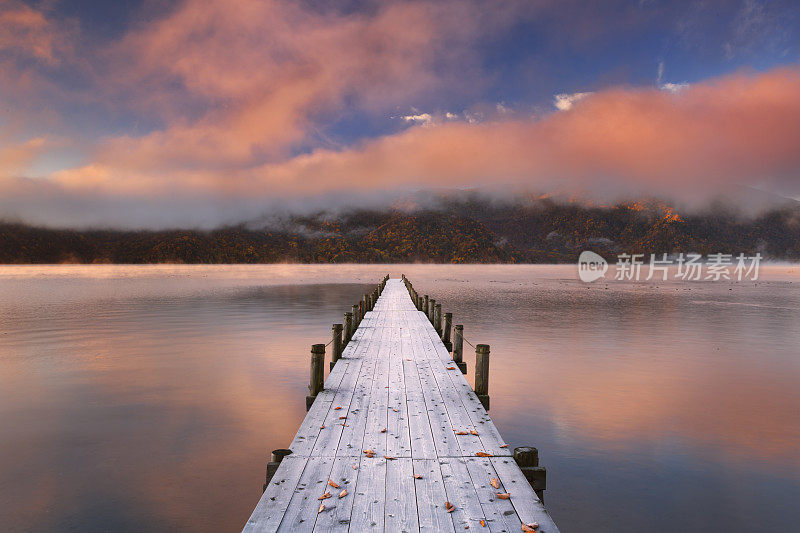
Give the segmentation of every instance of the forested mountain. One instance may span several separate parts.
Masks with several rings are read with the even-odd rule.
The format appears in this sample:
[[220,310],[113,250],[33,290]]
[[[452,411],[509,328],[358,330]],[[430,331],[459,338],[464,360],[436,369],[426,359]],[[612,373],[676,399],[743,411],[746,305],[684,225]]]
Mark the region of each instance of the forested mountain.
[[751,253],[760,252],[768,258],[800,260],[800,207],[789,204],[746,218],[727,206],[715,205],[701,212],[680,212],[656,200],[599,207],[537,198],[501,202],[477,196],[442,200],[434,207],[412,209],[358,210],[337,214],[325,213],[289,216],[265,226],[252,223],[210,231],[188,230],[132,231],[114,230],[82,230],[39,228],[17,223],[0,223],[0,263],[262,263],[285,262],[326,263],[358,262],[523,263],[574,262],[582,250],[591,249],[610,258],[619,253]]

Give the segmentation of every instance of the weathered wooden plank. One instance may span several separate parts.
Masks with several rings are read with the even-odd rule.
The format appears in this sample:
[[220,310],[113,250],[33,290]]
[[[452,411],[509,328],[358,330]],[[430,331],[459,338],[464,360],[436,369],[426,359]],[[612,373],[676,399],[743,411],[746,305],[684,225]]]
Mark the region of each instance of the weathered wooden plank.
[[329,457],[308,457],[308,462],[296,487],[279,527],[277,531],[298,532],[312,532],[317,518],[319,507],[322,501],[317,499],[327,491],[327,485],[333,464],[335,458]]
[[[349,530],[359,471],[358,466],[359,461],[355,458],[349,457],[337,457],[335,461],[330,476],[331,480],[340,485],[339,489],[330,487],[331,498],[324,500],[327,509],[318,515],[315,526],[313,531],[326,533],[331,532],[345,532]],[[339,497],[345,489],[348,494]]]
[[411,449],[407,403],[401,337],[399,329],[393,329],[390,336],[389,371],[389,410],[387,414],[388,419],[387,424],[386,443],[387,455],[397,457],[412,457]]
[[385,519],[385,530],[392,532],[414,532],[419,531],[419,527],[417,511],[417,504],[413,474],[413,467],[411,458],[399,458],[395,460],[389,460],[386,465],[386,496]]
[[456,530],[468,529],[479,525],[481,520],[486,520],[476,492],[469,475],[463,458],[452,457],[439,460],[444,484],[448,499],[455,508],[451,514]]
[[350,531],[356,532],[367,531],[384,531],[386,484],[386,466],[387,460],[379,456],[371,458],[362,455],[359,467],[359,474],[356,487],[351,518]]
[[558,528],[513,459],[514,458],[492,458],[491,463],[506,491],[511,494],[510,500],[521,522],[526,523],[537,522],[539,526],[539,531],[543,533],[550,533],[557,532]]
[[438,459],[412,459],[414,474],[421,477],[414,479],[419,526],[421,532],[451,532],[455,531],[452,518],[445,508],[447,496]]
[[308,460],[307,457],[294,456],[290,455],[283,460],[244,528],[244,532],[276,532],[281,522]]
[[[518,532],[522,527],[513,505],[510,500],[498,498],[496,494],[508,492],[495,471],[489,458],[465,458],[465,464],[483,510],[487,527],[493,532]],[[497,479],[498,487],[494,488],[491,484],[492,479]]]

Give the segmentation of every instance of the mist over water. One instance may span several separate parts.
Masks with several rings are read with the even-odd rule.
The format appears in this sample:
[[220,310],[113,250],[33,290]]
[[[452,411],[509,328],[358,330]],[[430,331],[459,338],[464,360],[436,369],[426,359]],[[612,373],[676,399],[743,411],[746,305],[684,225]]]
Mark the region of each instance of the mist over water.
[[[699,531],[730,530],[788,531],[795,528],[800,490],[800,390],[800,269],[789,265],[765,266],[758,282],[608,282],[580,283],[574,266],[322,265],[212,266],[0,266],[0,528],[4,530],[238,530],[258,500],[269,450],[287,446],[303,418],[310,344],[329,341],[330,326],[382,276],[406,274],[420,294],[430,294],[464,326],[467,341],[491,344],[491,416],[511,446],[537,445],[549,479],[544,501],[563,531]],[[470,383],[475,358],[465,344]]]

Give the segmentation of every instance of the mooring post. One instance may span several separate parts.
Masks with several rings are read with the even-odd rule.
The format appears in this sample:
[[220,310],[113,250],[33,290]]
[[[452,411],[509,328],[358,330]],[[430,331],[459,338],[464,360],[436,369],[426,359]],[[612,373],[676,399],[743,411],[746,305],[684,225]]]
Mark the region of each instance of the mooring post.
[[452,351],[451,335],[452,323],[452,313],[449,312],[444,314],[444,324],[442,334],[442,340],[449,353]]
[[474,391],[486,410],[489,411],[489,370],[490,346],[485,344],[477,344],[476,349],[475,382]]
[[424,295],[424,305],[422,310],[428,317],[429,307],[429,295]]
[[434,314],[434,327],[441,340],[442,330],[442,305],[437,303],[435,307]]
[[266,478],[265,483],[262,488],[262,493],[265,491],[283,459],[293,451],[289,449],[276,449],[271,452],[271,456],[266,468]]
[[333,370],[335,364],[341,357],[343,345],[342,342],[342,338],[343,324],[333,324],[332,329],[332,356],[330,364],[330,369]]
[[343,343],[343,348],[348,344],[352,336],[353,326],[353,316],[352,312],[347,312],[343,315],[345,316],[343,332],[344,336]]
[[434,320],[435,310],[436,300],[432,298],[431,298],[429,302],[429,309],[428,318],[429,320],[432,325],[434,324]]
[[539,465],[538,449],[534,447],[518,447],[514,449],[514,459],[522,471],[529,483],[536,493],[539,499],[543,502],[543,492],[546,488],[546,468]]
[[454,330],[453,351],[453,359],[457,366],[462,372],[462,374],[466,374],[467,370],[466,362],[463,361],[463,325],[455,325]]
[[318,393],[323,390],[324,376],[324,368],[325,344],[313,344],[311,350],[310,378],[309,387],[309,394],[306,400],[306,407],[308,411],[312,405]]
[[351,340],[359,324],[359,307],[356,303],[352,306],[353,322],[351,336]]

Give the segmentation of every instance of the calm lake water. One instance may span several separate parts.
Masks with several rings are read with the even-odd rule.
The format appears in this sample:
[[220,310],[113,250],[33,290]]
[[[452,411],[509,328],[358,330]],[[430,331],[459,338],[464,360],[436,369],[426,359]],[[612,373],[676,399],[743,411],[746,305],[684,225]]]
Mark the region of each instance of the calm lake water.
[[[760,282],[581,283],[573,266],[100,266],[0,267],[0,531],[155,531],[235,531],[241,528],[260,496],[269,450],[287,446],[304,416],[310,344],[329,341],[331,323],[342,321],[343,313],[384,274],[407,275],[421,294],[430,293],[464,326],[467,340],[491,344],[491,416],[511,446],[536,445],[549,474],[545,502],[562,531],[798,531],[800,509],[800,267],[762,266]],[[470,382],[475,357],[467,354]]]

